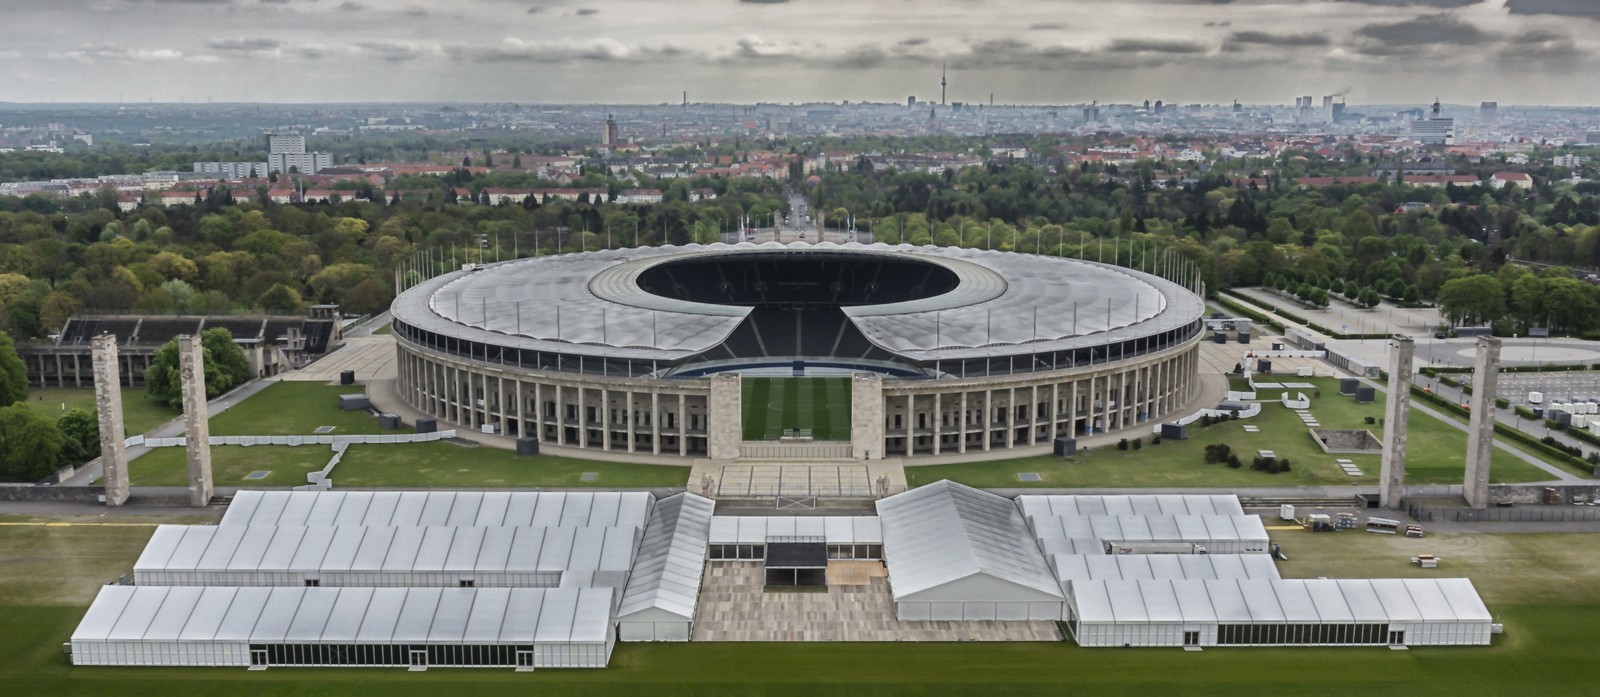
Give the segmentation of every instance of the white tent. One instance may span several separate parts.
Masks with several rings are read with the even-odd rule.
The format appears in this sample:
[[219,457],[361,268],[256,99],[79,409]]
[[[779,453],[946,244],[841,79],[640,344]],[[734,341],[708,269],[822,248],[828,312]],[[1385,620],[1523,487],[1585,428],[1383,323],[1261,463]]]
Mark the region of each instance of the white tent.
[[1468,579],[1381,579],[1375,580],[1279,579],[1091,580],[1073,582],[1068,627],[1081,646],[1413,645],[1488,645],[1492,618]]
[[646,492],[496,492],[450,491],[386,492],[340,491],[303,492],[245,490],[237,492],[219,524],[223,527],[237,525],[294,527],[323,526],[436,527],[644,527],[654,498]]
[[620,638],[625,641],[688,641],[692,627],[706,556],[714,504],[712,500],[689,493],[682,493],[657,502],[646,528],[632,576],[623,594],[617,613]]
[[105,586],[71,637],[72,661],[78,665],[167,666],[341,666],[606,667],[615,638],[609,615],[612,591],[579,587],[559,589],[224,587]]
[[591,585],[619,588],[626,583],[641,532],[635,527],[450,527],[409,528],[352,526],[197,526],[160,525],[134,567],[135,582],[141,585],[250,586],[415,586],[544,587]]
[[903,620],[1062,620],[1065,599],[1037,544],[1011,500],[946,480],[876,501],[883,532],[884,554],[898,617]]

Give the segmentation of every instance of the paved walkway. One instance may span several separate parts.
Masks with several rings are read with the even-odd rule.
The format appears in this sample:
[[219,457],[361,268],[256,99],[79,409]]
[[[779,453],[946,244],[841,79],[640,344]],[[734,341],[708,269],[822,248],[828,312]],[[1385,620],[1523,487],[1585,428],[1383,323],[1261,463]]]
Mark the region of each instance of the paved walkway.
[[764,569],[760,562],[711,561],[706,564],[692,631],[692,641],[864,642],[913,641],[1061,641],[1058,624],[1050,621],[899,621],[896,617],[886,572],[881,562],[843,562],[852,569],[832,570],[839,562],[830,562],[828,574],[851,582],[827,587],[825,592],[764,592]]

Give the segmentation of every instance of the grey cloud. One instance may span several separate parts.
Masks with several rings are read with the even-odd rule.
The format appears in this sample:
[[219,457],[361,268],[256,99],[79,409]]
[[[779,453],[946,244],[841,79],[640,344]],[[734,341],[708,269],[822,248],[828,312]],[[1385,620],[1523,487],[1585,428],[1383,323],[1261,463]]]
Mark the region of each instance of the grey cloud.
[[1401,22],[1368,24],[1356,30],[1355,35],[1359,40],[1355,48],[1356,52],[1377,56],[1413,53],[1421,48],[1437,46],[1473,46],[1489,43],[1497,39],[1494,34],[1449,14],[1421,15]]
[[362,51],[385,62],[396,63],[414,60],[428,54],[425,50],[415,46],[392,42],[359,42],[355,46]]
[[528,41],[509,39],[490,45],[456,45],[444,48],[444,52],[455,60],[478,63],[565,63],[582,61],[589,62],[621,62],[635,59],[637,52],[619,41],[607,38],[586,40]]
[[348,1],[348,0],[336,6],[334,9],[341,12],[359,12],[368,8],[364,5],[354,2]]
[[897,45],[902,46],[919,46],[929,44],[929,39],[924,37],[911,37],[898,42]]
[[757,4],[761,5],[780,4],[785,4],[791,0],[738,0],[742,4]]
[[425,17],[429,16],[428,10],[419,6],[412,6],[402,11],[404,15],[412,17]]
[[599,9],[589,8],[581,8],[575,11],[575,14],[579,16],[592,16],[599,13]]
[[240,39],[215,39],[207,42],[207,47],[213,50],[228,52],[245,53],[256,53],[273,51],[282,47],[283,43],[274,39],[260,38],[242,38]]
[[1034,31],[1063,30],[1067,28],[1068,24],[1057,22],[1041,22],[1029,25],[1027,30]]
[[1204,23],[1205,27],[1232,27],[1232,20],[1226,20],[1224,21],[1208,21]]
[[1568,67],[1590,57],[1590,53],[1579,48],[1571,36],[1547,30],[1532,30],[1511,37],[1499,52],[1499,56],[1509,63],[1532,64],[1542,67]]
[[1445,9],[1452,9],[1481,4],[1485,0],[1338,0],[1344,2],[1393,7],[1427,7]]
[[1298,47],[1328,46],[1331,42],[1326,33],[1316,32],[1297,34],[1275,34],[1258,31],[1241,31],[1230,34],[1224,43],[1224,51],[1240,51],[1252,46]]
[[1106,50],[1113,53],[1154,53],[1187,54],[1203,53],[1208,50],[1206,46],[1195,42],[1172,40],[1130,39],[1116,39],[1110,45]]
[[1524,15],[1555,15],[1600,20],[1600,3],[1593,0],[1507,0],[1506,5],[1511,14]]

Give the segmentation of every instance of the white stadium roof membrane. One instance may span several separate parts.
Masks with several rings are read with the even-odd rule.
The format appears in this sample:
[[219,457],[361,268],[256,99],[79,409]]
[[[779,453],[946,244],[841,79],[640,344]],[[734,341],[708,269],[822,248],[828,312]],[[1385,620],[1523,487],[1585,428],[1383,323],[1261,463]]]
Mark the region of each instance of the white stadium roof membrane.
[[1097,262],[1008,252],[909,245],[768,242],[657,247],[602,251],[506,261],[443,274],[406,289],[392,305],[397,320],[424,331],[506,348],[676,362],[706,352],[724,342],[749,312],[749,308],[692,302],[652,295],[637,285],[638,274],[657,263],[754,253],[889,255],[932,263],[954,271],[961,282],[956,289],[938,296],[884,305],[843,308],[868,341],[903,358],[921,362],[1020,355],[1095,347],[1179,329],[1197,321],[1205,313],[1201,299],[1186,288],[1151,274]]

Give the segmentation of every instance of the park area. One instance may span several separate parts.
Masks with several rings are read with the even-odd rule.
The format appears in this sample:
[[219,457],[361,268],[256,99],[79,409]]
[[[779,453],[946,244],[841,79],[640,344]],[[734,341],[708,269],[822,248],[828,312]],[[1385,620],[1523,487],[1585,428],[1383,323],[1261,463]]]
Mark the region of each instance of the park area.
[[[12,517],[0,524],[0,647],[9,658],[0,667],[0,679],[33,694],[58,696],[273,695],[520,695],[535,692],[566,695],[958,695],[1084,694],[1089,695],[1408,695],[1460,697],[1530,694],[1595,694],[1582,667],[1591,665],[1591,618],[1600,616],[1600,605],[1587,590],[1600,582],[1600,536],[1569,534],[1466,534],[1437,532],[1422,540],[1349,532],[1317,534],[1283,530],[1271,532],[1291,559],[1278,565],[1284,577],[1465,576],[1472,579],[1505,632],[1491,647],[1414,647],[1406,652],[1375,648],[1236,648],[1186,652],[1174,649],[1083,649],[1068,643],[754,643],[618,644],[610,669],[535,671],[440,669],[415,674],[396,669],[323,669],[77,668],[61,649],[100,584],[128,572],[155,524],[145,517],[38,521]],[[1406,562],[1418,552],[1438,553],[1447,568],[1424,571]]]
[[[144,389],[123,387],[122,394],[125,432],[130,436],[144,433],[181,415],[181,411],[147,398]],[[80,409],[93,415],[97,411],[94,388],[30,388],[24,403],[51,419],[59,418],[67,410]]]
[[809,430],[815,440],[849,440],[851,425],[851,384],[849,378],[757,378],[742,378],[743,427],[745,440],[776,440],[791,429]]
[[[1167,440],[1153,446],[1151,433],[1144,434],[1140,449],[1098,446],[1067,459],[1048,455],[986,462],[906,467],[907,480],[913,487],[947,479],[978,487],[1286,487],[1376,483],[1381,457],[1377,454],[1335,454],[1322,451],[1296,413],[1278,402],[1267,402],[1259,416],[1200,427],[1191,424],[1188,440]],[[1466,432],[1412,406],[1407,453],[1407,482],[1415,484],[1458,484],[1462,481],[1467,443]],[[1376,422],[1383,417],[1382,395],[1371,404],[1357,404],[1351,396],[1339,395],[1335,378],[1306,379],[1316,387],[1305,391],[1312,401],[1309,411],[1325,429],[1368,429],[1381,438],[1382,425],[1365,423],[1369,416]],[[1556,477],[1504,450],[1496,449],[1491,462],[1492,480],[1498,483],[1548,481]],[[1245,465],[1237,469],[1205,462],[1205,445],[1226,443]],[[1251,462],[1260,450],[1268,450],[1291,463],[1290,471],[1273,474],[1251,469]],[[1348,475],[1335,462],[1346,458],[1363,473],[1359,476]],[[1024,480],[1019,474],[1039,474],[1038,481]]]

